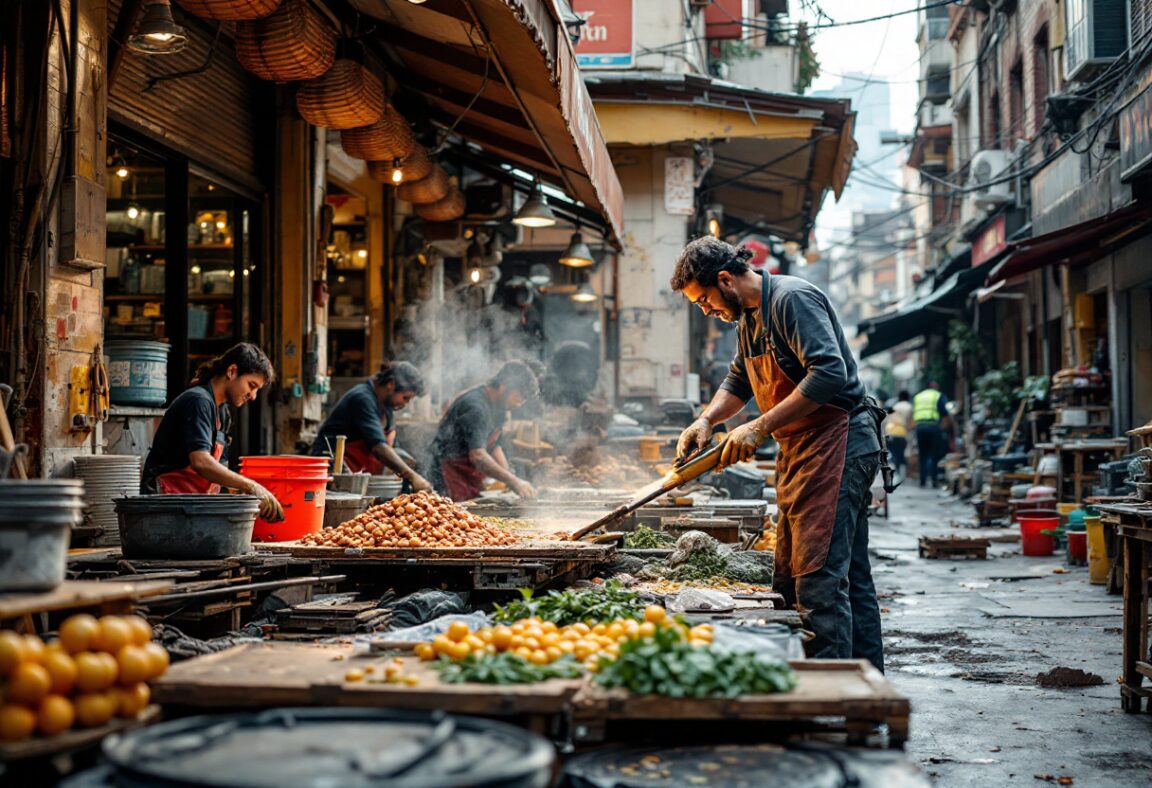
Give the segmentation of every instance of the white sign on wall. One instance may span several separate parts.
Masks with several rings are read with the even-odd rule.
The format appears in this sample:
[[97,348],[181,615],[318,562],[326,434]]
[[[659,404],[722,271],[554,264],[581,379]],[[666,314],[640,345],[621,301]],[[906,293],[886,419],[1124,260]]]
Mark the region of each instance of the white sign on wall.
[[694,161],[692,157],[667,157],[665,161],[664,199],[666,212],[675,215],[692,215],[694,211],[694,196],[695,184]]

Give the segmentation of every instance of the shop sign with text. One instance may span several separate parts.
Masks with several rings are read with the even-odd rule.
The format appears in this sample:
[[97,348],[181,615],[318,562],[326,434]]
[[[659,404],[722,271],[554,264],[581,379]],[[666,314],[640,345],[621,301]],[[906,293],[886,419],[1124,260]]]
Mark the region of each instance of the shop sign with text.
[[635,39],[634,0],[572,0],[571,5],[575,13],[585,20],[579,42],[575,48],[578,63],[581,68],[627,68],[635,66]]

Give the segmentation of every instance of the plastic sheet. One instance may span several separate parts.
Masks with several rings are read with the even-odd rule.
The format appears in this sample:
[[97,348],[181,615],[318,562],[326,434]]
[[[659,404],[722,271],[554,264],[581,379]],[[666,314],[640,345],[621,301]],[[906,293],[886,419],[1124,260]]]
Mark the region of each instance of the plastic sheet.
[[443,616],[428,622],[416,626],[383,632],[365,639],[369,641],[377,639],[391,641],[418,643],[432,640],[435,636],[446,633],[452,622],[461,621],[467,624],[470,630],[474,631],[490,624],[488,614],[481,612],[474,612],[467,614],[454,614]]

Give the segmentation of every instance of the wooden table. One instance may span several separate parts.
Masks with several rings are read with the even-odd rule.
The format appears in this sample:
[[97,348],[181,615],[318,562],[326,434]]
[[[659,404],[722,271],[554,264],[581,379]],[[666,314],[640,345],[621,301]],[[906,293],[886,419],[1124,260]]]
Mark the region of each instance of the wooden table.
[[1144,698],[1152,698],[1152,687],[1141,686],[1145,677],[1152,679],[1152,660],[1149,655],[1149,598],[1148,587],[1152,562],[1152,504],[1109,504],[1100,506],[1101,512],[1117,519],[1117,533],[1120,540],[1123,584],[1123,636],[1121,698],[1124,711],[1141,712]]
[[[1071,455],[1073,468],[1071,479],[1073,486],[1072,502],[1081,503],[1084,499],[1084,482],[1090,482],[1096,479],[1096,474],[1085,473],[1085,461],[1087,456],[1094,453],[1110,453],[1112,460],[1119,460],[1129,452],[1129,441],[1126,437],[1114,439],[1086,439],[1070,441],[1058,441],[1036,444],[1034,448],[1047,452],[1054,452],[1058,457],[1057,488],[1057,500],[1065,500],[1064,484],[1067,479],[1065,471],[1065,455]],[[1040,484],[1039,472],[1035,483]]]
[[17,628],[27,632],[34,631],[32,615],[68,610],[93,609],[100,614],[117,614],[131,612],[135,602],[144,598],[160,595],[173,586],[172,580],[154,580],[141,582],[87,581],[67,580],[50,592],[0,594],[0,622],[19,622]]

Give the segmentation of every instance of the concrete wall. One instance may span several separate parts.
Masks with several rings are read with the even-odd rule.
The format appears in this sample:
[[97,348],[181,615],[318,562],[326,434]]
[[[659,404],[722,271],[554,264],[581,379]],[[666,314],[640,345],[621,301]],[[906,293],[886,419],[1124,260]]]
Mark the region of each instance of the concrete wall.
[[[706,70],[705,45],[704,40],[697,40],[704,34],[704,23],[703,14],[694,12],[690,18],[685,17],[685,4],[680,0],[633,0],[635,8],[634,22],[636,54],[636,68],[671,73],[699,73]],[[658,52],[646,52],[646,50],[663,50]]]
[[731,61],[728,80],[741,85],[771,92],[793,93],[799,66],[797,48],[790,46],[767,46],[754,49],[755,56],[748,58]]

